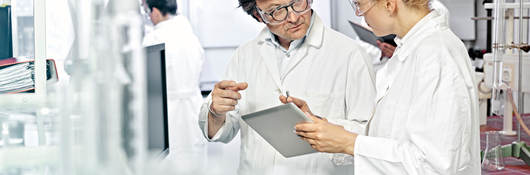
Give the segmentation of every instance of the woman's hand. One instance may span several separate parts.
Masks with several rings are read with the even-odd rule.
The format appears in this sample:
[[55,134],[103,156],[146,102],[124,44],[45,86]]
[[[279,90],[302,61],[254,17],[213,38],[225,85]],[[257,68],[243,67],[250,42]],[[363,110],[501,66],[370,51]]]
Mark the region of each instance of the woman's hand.
[[353,155],[353,151],[355,140],[358,134],[351,133],[344,129],[342,126],[329,123],[326,118],[322,118],[313,114],[305,101],[297,98],[291,97],[280,96],[280,101],[285,104],[288,103],[293,103],[304,112],[307,116],[313,120],[313,122],[308,122],[300,123],[295,126],[297,134],[310,144],[316,150],[321,152],[338,153],[344,153]]
[[349,132],[341,126],[330,123],[326,120],[318,118],[310,113],[306,112],[306,115],[311,118],[314,122],[308,122],[300,123],[295,126],[296,132],[301,137],[310,144],[311,144],[312,148],[320,152],[337,153],[343,153],[352,155],[354,154],[353,149],[354,151],[355,141],[357,137],[357,134]]
[[397,48],[392,45],[378,40],[376,41],[378,46],[382,52],[381,58],[386,57],[386,58],[390,58],[394,55],[393,54],[395,50]]

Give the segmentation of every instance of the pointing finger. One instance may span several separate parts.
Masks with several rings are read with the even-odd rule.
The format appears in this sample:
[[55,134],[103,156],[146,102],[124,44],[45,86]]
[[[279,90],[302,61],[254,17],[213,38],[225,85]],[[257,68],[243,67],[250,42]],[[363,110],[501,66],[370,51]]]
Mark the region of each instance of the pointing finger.
[[217,87],[221,89],[227,89],[233,87],[235,87],[237,85],[235,81],[230,81],[224,80],[226,81],[222,81],[216,84]]

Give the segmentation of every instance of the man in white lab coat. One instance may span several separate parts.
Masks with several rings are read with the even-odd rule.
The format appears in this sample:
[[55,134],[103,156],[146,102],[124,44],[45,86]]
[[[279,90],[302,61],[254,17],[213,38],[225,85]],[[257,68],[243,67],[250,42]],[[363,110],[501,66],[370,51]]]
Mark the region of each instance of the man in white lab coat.
[[[372,102],[375,97],[374,75],[368,56],[353,40],[325,26],[323,22],[311,8],[312,0],[239,0],[240,4],[246,12],[259,21],[267,25],[255,39],[238,47],[226,71],[225,80],[217,83],[213,91],[201,108],[199,124],[203,131],[204,135],[209,141],[229,143],[241,130],[241,156],[238,174],[273,174],[336,175],[353,173],[353,165],[336,166],[333,161],[334,154],[318,153],[289,158],[285,158],[279,153],[241,119],[242,115],[282,104],[278,97],[288,91],[291,95],[305,97],[320,114],[325,114],[329,121],[343,126],[347,129],[355,128],[364,128],[369,119],[373,106]],[[359,129],[354,132],[363,132]]]
[[161,43],[165,43],[168,105],[169,144],[170,148],[168,158],[169,159],[177,162],[176,166],[179,171],[187,174],[201,172],[206,154],[206,142],[201,136],[201,132],[199,128],[196,124],[198,114],[203,101],[199,86],[199,79],[204,59],[204,52],[197,37],[193,32],[190,24],[184,16],[176,15],[177,7],[176,0],[146,0],[143,6],[154,25],[154,30],[146,35],[144,39],[144,45],[147,46]]

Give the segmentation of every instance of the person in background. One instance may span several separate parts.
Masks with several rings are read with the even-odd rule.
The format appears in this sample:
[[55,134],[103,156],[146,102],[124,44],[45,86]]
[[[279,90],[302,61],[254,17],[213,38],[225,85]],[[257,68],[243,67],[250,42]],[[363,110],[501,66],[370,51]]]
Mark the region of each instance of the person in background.
[[167,92],[168,102],[169,152],[168,159],[176,162],[176,166],[179,171],[184,174],[200,174],[204,169],[204,164],[206,157],[206,140],[201,137],[201,132],[196,123],[203,100],[199,86],[199,80],[204,60],[204,51],[189,22],[186,17],[177,14],[177,5],[176,0],[144,0],[142,6],[154,25],[154,30],[146,35],[143,42],[143,46],[148,46],[163,43],[165,44],[166,62]]
[[396,34],[397,47],[392,57],[377,74],[376,79],[377,95],[375,101],[375,112],[369,123],[367,134],[346,131],[343,127],[315,117],[315,115],[326,115],[310,110],[311,104],[297,98],[280,96],[282,103],[294,102],[313,119],[314,123],[301,123],[295,126],[297,133],[315,149],[323,152],[352,154],[356,174],[434,174],[473,175],[481,173],[480,160],[480,142],[478,112],[478,98],[477,89],[474,83],[474,72],[464,44],[449,28],[446,16],[438,10],[430,10],[428,0],[350,0],[358,16],[364,15],[367,22],[377,36]]

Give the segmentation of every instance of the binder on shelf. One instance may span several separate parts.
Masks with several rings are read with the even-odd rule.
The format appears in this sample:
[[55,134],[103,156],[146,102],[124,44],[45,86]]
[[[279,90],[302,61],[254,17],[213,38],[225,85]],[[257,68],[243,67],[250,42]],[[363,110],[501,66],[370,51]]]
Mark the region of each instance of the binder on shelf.
[[[0,62],[0,94],[5,94],[28,93],[33,93],[35,89],[35,82],[34,78],[35,76],[34,61],[30,61],[16,62],[16,59],[5,59]],[[58,75],[55,62],[53,59],[46,59],[46,69],[47,83],[53,83],[58,81]]]
[[0,60],[3,59],[13,57],[13,51],[12,34],[11,7],[9,4],[0,4],[0,27],[0,39]]

